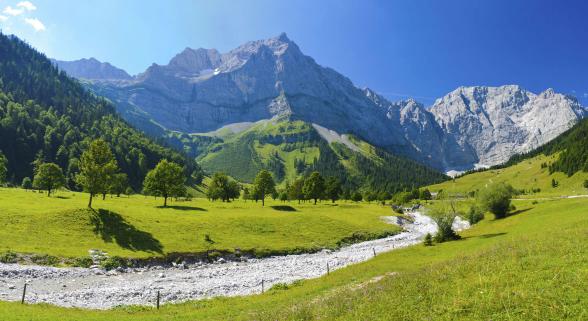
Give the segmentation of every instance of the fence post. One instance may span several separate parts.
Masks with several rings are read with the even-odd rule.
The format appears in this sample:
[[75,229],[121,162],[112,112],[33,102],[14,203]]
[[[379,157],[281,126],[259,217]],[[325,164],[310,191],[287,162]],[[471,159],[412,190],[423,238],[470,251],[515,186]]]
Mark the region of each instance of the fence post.
[[376,256],[376,252],[374,247],[373,249],[373,254],[375,258]]
[[261,283],[262,287],[262,295],[264,292],[264,282],[263,278]]
[[328,261],[327,263],[327,275],[331,274],[330,273],[330,267]]
[[25,282],[24,284],[23,291],[22,295],[21,304],[24,304],[25,300],[26,291],[27,287],[27,283]]
[[160,292],[158,289],[157,294],[157,296],[156,305],[158,311],[160,307]]

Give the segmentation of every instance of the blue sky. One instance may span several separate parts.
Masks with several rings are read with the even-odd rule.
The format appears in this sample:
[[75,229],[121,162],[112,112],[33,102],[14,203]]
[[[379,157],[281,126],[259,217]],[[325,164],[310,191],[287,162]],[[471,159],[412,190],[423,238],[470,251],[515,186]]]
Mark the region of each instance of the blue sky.
[[92,57],[109,62],[134,74],[141,72],[153,62],[164,64],[174,55],[186,47],[215,48],[226,51],[246,41],[270,37],[284,32],[320,64],[331,67],[347,76],[359,87],[368,86],[395,101],[410,96],[426,104],[460,86],[518,84],[534,92],[539,92],[551,87],[560,92],[576,95],[584,105],[588,105],[588,1],[456,0],[357,1],[327,0],[177,1],[91,0],[83,1],[35,0],[28,1],[0,0],[0,25],[4,33],[14,33],[51,57],[64,60]]

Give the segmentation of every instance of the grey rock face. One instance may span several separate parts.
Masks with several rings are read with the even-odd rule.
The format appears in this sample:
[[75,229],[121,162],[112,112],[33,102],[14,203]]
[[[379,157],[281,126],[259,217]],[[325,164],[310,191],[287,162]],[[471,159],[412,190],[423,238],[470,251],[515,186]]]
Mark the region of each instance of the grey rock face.
[[133,78],[124,70],[117,68],[106,62],[100,62],[94,58],[84,59],[86,58],[74,61],[61,61],[52,59],[51,61],[55,64],[62,70],[63,70],[69,75],[76,78],[98,80],[129,80]]
[[551,90],[537,95],[515,86],[489,87],[461,87],[435,102],[430,109],[411,99],[392,103],[369,89],[359,89],[347,78],[331,69],[320,66],[310,57],[303,54],[297,45],[282,33],[277,38],[248,42],[226,53],[220,53],[213,49],[186,49],[164,65],[153,64],[143,73],[134,78],[107,80],[99,77],[88,86],[114,101],[125,118],[140,128],[146,125],[145,115],[164,128],[189,133],[200,133],[213,131],[230,124],[254,122],[275,117],[286,117],[311,123],[340,134],[351,134],[391,152],[404,155],[444,171],[469,169],[477,165],[494,165],[505,161],[514,154],[528,151],[547,142],[570,127],[586,114],[574,98],[555,93]]
[[[430,110],[439,125],[449,138],[455,141],[460,148],[474,154],[478,160],[477,164],[489,166],[502,163],[509,159],[514,154],[527,152],[551,140],[564,131],[568,129],[585,116],[586,112],[573,97],[555,93],[550,89],[540,94],[536,95],[517,86],[511,85],[498,87],[461,87],[436,101]],[[453,163],[454,167],[466,167],[470,164]]]

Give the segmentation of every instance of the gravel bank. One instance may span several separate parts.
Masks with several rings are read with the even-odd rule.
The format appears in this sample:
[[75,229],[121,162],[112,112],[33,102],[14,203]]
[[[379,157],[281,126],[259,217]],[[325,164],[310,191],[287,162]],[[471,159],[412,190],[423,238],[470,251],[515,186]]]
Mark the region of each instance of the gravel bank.
[[[404,232],[390,237],[351,245],[336,251],[324,251],[311,254],[293,255],[249,260],[245,262],[210,263],[176,267],[153,267],[142,269],[129,269],[123,272],[111,271],[107,272],[97,269],[71,268],[56,268],[40,266],[26,266],[15,264],[0,264],[0,300],[9,301],[17,301],[21,299],[23,284],[28,283],[26,301],[30,303],[48,303],[61,306],[105,309],[120,305],[154,305],[156,294],[160,290],[162,303],[176,302],[218,296],[246,295],[261,292],[261,283],[264,279],[265,290],[276,283],[315,278],[327,273],[327,263],[331,271],[372,258],[374,250],[379,253],[419,243],[426,233],[435,233],[436,224],[428,217],[418,212],[409,214],[415,221],[411,223],[403,220]],[[455,227],[461,229],[469,227],[467,223],[457,219]],[[386,218],[390,222],[396,219]]]

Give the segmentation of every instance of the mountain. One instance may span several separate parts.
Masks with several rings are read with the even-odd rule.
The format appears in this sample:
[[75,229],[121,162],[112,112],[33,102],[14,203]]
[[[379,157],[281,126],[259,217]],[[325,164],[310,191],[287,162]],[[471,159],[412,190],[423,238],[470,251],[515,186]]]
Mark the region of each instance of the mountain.
[[395,192],[446,180],[446,176],[428,167],[417,163],[409,159],[392,155],[384,150],[373,146],[351,135],[341,135],[320,125],[286,119],[274,119],[248,123],[233,124],[207,134],[180,134],[176,136],[178,146],[190,146],[195,149],[199,148],[207,152],[200,153],[199,161],[202,167],[211,172],[221,171],[229,173],[240,181],[251,182],[260,169],[269,169],[278,181],[292,181],[301,175],[307,175],[314,171],[320,171],[323,175],[338,177],[346,189],[363,189],[375,191],[385,191]]
[[74,61],[62,61],[51,59],[52,62],[69,75],[76,78],[82,79],[105,80],[129,80],[133,78],[124,70],[117,68],[106,62],[100,62],[94,58],[84,59],[86,58]]
[[[368,88],[358,89],[349,79],[333,70],[319,65],[310,57],[303,54],[298,46],[283,33],[277,37],[263,40],[248,42],[226,53],[221,53],[213,49],[186,49],[171,59],[167,65],[154,64],[133,79],[112,81],[90,80],[87,84],[96,94],[105,96],[114,102],[120,114],[130,122],[151,135],[171,137],[173,132],[186,133],[208,133],[233,124],[249,123],[278,118],[314,124],[335,132],[352,136],[391,154],[404,156],[442,171],[459,170],[498,164],[517,153],[524,153],[552,139],[585,116],[585,111],[574,98],[555,93],[551,90],[536,95],[517,86],[487,87],[461,87],[436,101],[430,109],[412,99],[392,103]],[[207,153],[200,140],[196,149],[186,146],[193,151]]]
[[0,33],[0,138],[0,150],[8,159],[8,178],[12,183],[19,184],[24,177],[33,177],[33,163],[44,162],[54,162],[61,166],[66,174],[68,187],[72,189],[78,189],[73,179],[79,170],[79,157],[92,140],[101,137],[109,143],[120,167],[128,176],[130,184],[138,191],[141,187],[145,174],[163,158],[169,159],[183,165],[187,175],[199,173],[196,163],[170,148],[164,147],[155,143],[139,131],[131,127],[117,115],[114,106],[109,102],[90,93],[76,80],[59,71],[50,60],[14,36],[7,36]]
[[582,118],[586,116],[586,112],[576,99],[572,97],[555,93],[551,88],[537,95],[513,85],[498,87],[461,87],[436,101],[430,110],[447,137],[456,142],[458,146],[473,158],[475,157],[478,165],[489,166],[506,162],[512,155],[528,152],[548,142],[577,123]]

